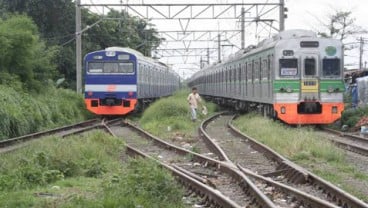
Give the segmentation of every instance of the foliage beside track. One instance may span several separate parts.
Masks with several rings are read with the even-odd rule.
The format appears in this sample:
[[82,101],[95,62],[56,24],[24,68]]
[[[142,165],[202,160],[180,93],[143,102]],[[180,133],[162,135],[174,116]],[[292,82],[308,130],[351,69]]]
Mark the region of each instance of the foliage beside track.
[[324,178],[348,191],[362,199],[368,201],[368,197],[359,191],[351,184],[350,179],[367,183],[368,181],[368,174],[362,172],[348,162],[346,159],[344,151],[338,148],[326,139],[322,139],[321,136],[310,127],[300,128],[290,127],[279,122],[275,122],[271,119],[265,118],[255,114],[246,114],[248,115],[241,116],[233,123],[239,130],[270,147],[282,155],[311,170]]
[[361,107],[354,109],[355,108],[350,108],[346,110],[342,113],[341,121],[341,125],[347,125],[348,128],[352,130],[359,130],[359,128],[354,128],[358,122],[363,116],[367,116],[368,114],[368,106],[366,107]]
[[70,90],[62,89],[57,89],[51,86],[47,89],[45,89],[43,94],[35,94],[22,91],[21,84],[16,84],[20,82],[11,82],[15,84],[12,86],[0,85],[0,96],[1,100],[0,117],[0,140],[39,131],[43,129],[56,127],[84,120],[91,115],[85,110],[84,102],[82,96]]
[[168,137],[178,132],[183,133],[190,134],[190,135],[197,131],[198,126],[201,121],[202,120],[215,112],[216,108],[216,105],[212,103],[206,102],[202,99],[203,104],[207,107],[208,111],[208,115],[203,115],[200,108],[198,111],[198,122],[192,122],[191,120],[190,109],[187,101],[187,97],[189,93],[189,90],[180,90],[172,96],[158,100],[148,107],[144,112],[140,120],[142,127],[155,135],[162,137]]
[[75,136],[63,139],[55,137],[34,141],[28,146],[0,157],[0,205],[6,207],[155,207],[182,207],[181,198],[183,192],[170,174],[152,161],[139,160],[131,159],[124,165],[121,160],[121,156],[125,144],[119,139],[99,131],[90,133],[83,136]]

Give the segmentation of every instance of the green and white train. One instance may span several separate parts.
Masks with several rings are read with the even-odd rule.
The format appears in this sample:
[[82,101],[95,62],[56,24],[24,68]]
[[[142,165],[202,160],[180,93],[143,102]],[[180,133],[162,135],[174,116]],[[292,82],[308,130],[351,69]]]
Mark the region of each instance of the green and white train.
[[246,110],[255,106],[262,109],[265,114],[276,117],[289,124],[329,124],[339,119],[344,108],[343,95],[345,89],[343,81],[343,46],[340,40],[318,37],[313,31],[299,30],[289,30],[280,33],[267,40],[262,41],[255,47],[249,47],[245,50],[238,53],[222,63],[209,66],[193,75],[188,82],[189,87],[197,87],[201,95],[209,98],[218,103],[231,105],[240,110]]

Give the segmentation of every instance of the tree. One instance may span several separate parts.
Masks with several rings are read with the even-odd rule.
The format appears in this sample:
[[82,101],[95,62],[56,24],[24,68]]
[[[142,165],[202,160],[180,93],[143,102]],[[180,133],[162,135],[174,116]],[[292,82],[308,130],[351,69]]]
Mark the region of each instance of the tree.
[[40,40],[37,27],[31,19],[25,16],[19,15],[11,16],[4,20],[0,20],[0,72],[10,74],[18,78],[23,84],[26,89],[40,91],[48,80],[54,78],[56,74],[56,67],[53,63],[54,58],[58,50],[57,47],[53,47],[47,48],[45,43]]
[[[328,18],[327,23],[322,23],[324,28],[324,32],[319,32],[317,33],[323,37],[333,38],[338,39],[344,42],[344,41],[350,37],[367,33],[367,30],[355,24],[356,19],[352,16],[352,12],[350,11],[343,11],[335,10],[335,13],[329,15]],[[348,45],[350,46],[345,46],[345,50],[350,50],[356,48],[356,46],[352,45]]]
[[339,39],[342,41],[344,40],[351,35],[366,33],[366,30],[355,24],[356,19],[352,17],[352,12],[350,11],[335,11],[335,13],[330,15],[329,14],[328,23],[324,25],[327,30],[327,32],[319,32],[320,35],[324,37],[334,38]]
[[[75,77],[75,45],[73,41],[75,37],[75,6],[73,0],[0,0],[0,8],[1,16],[5,16],[3,10],[8,13],[16,13],[25,14],[31,17],[39,29],[40,33],[39,36],[43,39],[47,46],[60,46],[60,51],[56,57],[57,71],[66,78],[65,86],[74,89]],[[93,13],[87,9],[82,9],[82,29],[97,22],[102,18],[114,18],[114,20],[103,20],[93,27],[83,33],[82,40],[83,54],[96,50],[100,50],[112,46],[116,46],[129,47],[137,50],[149,56],[152,49],[159,45],[160,40],[157,36],[157,31],[147,21],[134,17],[123,11],[112,10],[106,15],[100,15]]]

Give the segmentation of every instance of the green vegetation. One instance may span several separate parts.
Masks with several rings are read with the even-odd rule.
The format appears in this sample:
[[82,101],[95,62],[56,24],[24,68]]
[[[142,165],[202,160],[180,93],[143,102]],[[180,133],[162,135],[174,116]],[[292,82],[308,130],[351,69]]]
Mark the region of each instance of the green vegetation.
[[352,108],[345,110],[342,115],[341,120],[341,124],[343,125],[347,125],[350,129],[355,130],[354,127],[363,116],[367,116],[368,114],[368,106],[366,107],[362,107],[354,109]]
[[39,39],[38,31],[37,27],[30,18],[23,16],[10,16],[4,20],[0,19],[0,71],[2,75],[0,78],[0,84],[14,84],[10,81],[19,80],[27,91],[41,91],[50,79],[54,78],[56,73],[56,68],[52,61],[55,57],[56,53],[56,48],[54,47],[46,48],[45,43]]
[[84,102],[81,95],[79,95],[69,90],[63,89],[58,89],[51,87],[44,91],[44,94],[36,94],[24,92],[4,85],[0,85],[0,96],[2,100],[2,106],[0,109],[0,140],[42,130],[48,128],[56,127],[84,120],[90,115],[85,109]]
[[39,37],[38,28],[30,18],[23,15],[10,15],[5,18],[0,20],[0,96],[2,100],[2,106],[0,109],[0,140],[11,137],[14,137],[41,130],[84,120],[89,116],[84,107],[82,96],[68,90],[60,89],[56,89],[56,85],[53,80],[57,77],[57,73],[55,61],[58,49],[57,47],[47,47],[44,41]]
[[312,128],[297,128],[289,127],[281,123],[252,114],[239,117],[234,123],[240,130],[255,138],[261,142],[271,147],[276,151],[295,161],[307,160],[311,161],[316,160],[328,162],[331,161],[339,162],[343,161],[343,152],[328,141],[319,139]]
[[200,121],[192,122],[190,118],[190,111],[188,103],[186,99],[189,93],[189,90],[182,90],[175,93],[174,95],[167,98],[163,98],[155,102],[145,110],[140,120],[142,127],[155,135],[166,138],[178,133],[193,135],[197,130],[199,122],[214,113],[216,106],[212,103],[207,103],[203,100],[204,105],[208,108],[208,115],[205,116],[198,111],[198,117]]
[[[3,55],[7,57],[12,55],[4,52],[17,50],[23,53],[17,55],[22,55],[26,52],[36,50],[28,42],[35,42],[39,39],[46,44],[46,50],[33,54],[37,58],[32,60],[40,63],[42,59],[47,61],[49,57],[54,56],[52,63],[56,66],[52,69],[59,72],[59,77],[65,77],[64,87],[75,89],[75,45],[73,40],[75,35],[75,4],[73,0],[46,0],[42,1],[38,0],[0,0],[0,17],[6,19],[14,14],[24,14],[30,17],[35,24],[21,25],[12,29],[4,30],[5,34],[12,34],[16,44],[28,47],[15,47],[8,51],[9,47],[4,47],[4,43],[9,44],[3,41],[2,33],[0,29],[0,57]],[[103,20],[83,33],[83,42],[82,47],[83,55],[89,52],[103,49],[107,47],[114,46],[130,47],[138,50],[144,54],[150,55],[151,49],[158,46],[161,40],[158,36],[156,30],[151,27],[152,25],[145,20],[132,16],[124,11],[109,10],[107,14],[103,15],[94,13],[86,8],[82,8],[82,30],[92,25],[103,18],[117,18],[114,20]],[[40,38],[26,39],[19,35],[28,32],[34,35],[38,28]],[[29,67],[29,63],[21,62],[22,67],[21,70],[26,73],[25,67]],[[46,68],[49,64],[39,65],[40,69]],[[28,53],[25,58],[29,58]],[[44,73],[44,75],[49,75],[49,73]],[[12,47],[17,45],[10,44]],[[22,52],[21,49],[27,49]],[[18,56],[16,58],[23,58]],[[2,61],[0,58],[0,65]],[[7,70],[14,70],[10,68]]]
[[3,155],[0,159],[0,204],[4,207],[133,207],[182,207],[181,199],[183,192],[169,173],[153,162],[140,159],[131,159],[124,165],[121,160],[121,155],[125,145],[121,140],[99,131],[80,136],[76,136],[64,139],[53,137],[34,141],[29,145],[17,151]]
[[233,124],[240,130],[246,134],[267,145],[282,155],[311,170],[317,174],[357,196],[364,200],[368,201],[368,197],[360,192],[356,187],[347,181],[352,178],[355,180],[367,183],[368,181],[368,175],[358,170],[346,161],[345,155],[343,151],[335,146],[326,139],[321,139],[321,136],[310,127],[300,128],[291,127],[254,114],[247,114],[237,119]]

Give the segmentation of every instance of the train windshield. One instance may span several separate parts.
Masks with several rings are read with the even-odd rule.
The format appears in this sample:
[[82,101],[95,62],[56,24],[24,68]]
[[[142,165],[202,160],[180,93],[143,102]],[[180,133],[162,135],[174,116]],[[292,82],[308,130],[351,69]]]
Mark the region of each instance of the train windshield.
[[91,73],[122,73],[126,74],[129,73],[134,73],[134,66],[132,62],[89,62],[88,65],[88,72]]
[[316,75],[316,60],[313,58],[306,58],[304,61],[305,75],[307,76],[311,76]]
[[332,76],[337,77],[335,76],[340,76],[340,71],[341,73],[340,66],[340,59],[334,58],[336,59],[323,59],[323,64],[322,75],[326,77]]
[[280,68],[280,75],[283,76],[296,76],[298,73],[298,63],[297,59],[281,59],[279,60]]

